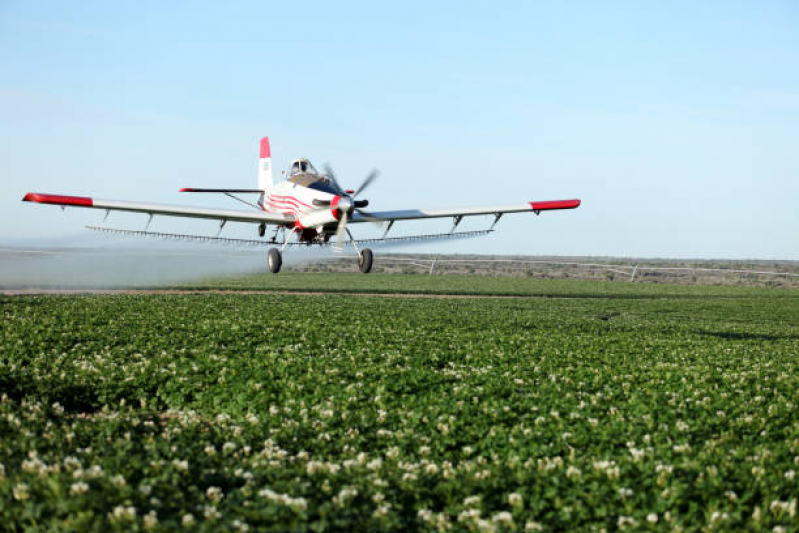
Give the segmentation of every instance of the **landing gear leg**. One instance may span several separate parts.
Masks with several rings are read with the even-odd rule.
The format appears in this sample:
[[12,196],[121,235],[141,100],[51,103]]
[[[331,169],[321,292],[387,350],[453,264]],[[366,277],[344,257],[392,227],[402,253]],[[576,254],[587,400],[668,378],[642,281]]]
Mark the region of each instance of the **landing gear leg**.
[[275,248],[271,248],[268,253],[268,267],[270,272],[275,274],[279,272],[281,268],[282,264],[282,256],[281,251]]
[[358,261],[360,271],[365,274],[369,273],[371,271],[373,263],[373,255],[372,250],[368,248],[365,248],[359,252],[359,256]]

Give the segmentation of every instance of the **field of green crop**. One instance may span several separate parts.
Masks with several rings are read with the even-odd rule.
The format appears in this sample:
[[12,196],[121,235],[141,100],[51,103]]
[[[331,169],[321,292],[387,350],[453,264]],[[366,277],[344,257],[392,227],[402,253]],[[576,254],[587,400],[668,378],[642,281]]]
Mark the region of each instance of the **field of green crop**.
[[[516,291],[560,298],[394,298],[348,295],[230,294],[0,297],[0,530],[116,530],[265,531],[417,530],[460,531],[680,531],[797,531],[799,487],[799,294],[789,291],[539,281]],[[372,290],[443,292],[429,277],[397,277],[337,276],[288,276],[272,276],[296,290],[353,290],[353,283],[386,282]],[[489,277],[453,281],[455,292],[512,292],[512,283],[497,291]]]
[[736,297],[749,296],[757,298],[794,298],[799,296],[796,291],[791,290],[736,286],[711,286],[659,285],[647,283],[626,283],[602,281],[533,279],[529,278],[489,277],[462,275],[445,275],[439,276],[396,274],[324,273],[287,273],[277,275],[262,273],[192,282],[177,286],[177,288],[230,290],[242,291],[257,290],[346,292],[383,294],[388,293],[482,295],[533,296],[604,298],[700,297]]

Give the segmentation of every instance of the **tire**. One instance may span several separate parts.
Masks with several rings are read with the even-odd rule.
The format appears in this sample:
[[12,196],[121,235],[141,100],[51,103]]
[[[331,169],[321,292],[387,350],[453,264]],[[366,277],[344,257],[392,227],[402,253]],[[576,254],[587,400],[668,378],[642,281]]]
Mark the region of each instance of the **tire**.
[[275,274],[279,272],[281,268],[282,264],[282,256],[280,251],[275,248],[271,248],[268,253],[268,267],[270,272]]
[[365,248],[360,252],[358,261],[360,272],[366,274],[370,272],[372,268],[373,262],[373,254],[370,248]]

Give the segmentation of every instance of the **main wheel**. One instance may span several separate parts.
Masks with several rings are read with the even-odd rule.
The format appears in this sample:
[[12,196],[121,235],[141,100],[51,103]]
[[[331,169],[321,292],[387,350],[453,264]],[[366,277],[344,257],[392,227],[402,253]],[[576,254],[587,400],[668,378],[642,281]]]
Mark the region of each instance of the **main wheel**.
[[280,251],[275,248],[271,248],[268,253],[268,268],[271,273],[277,273],[280,271],[282,264],[282,256]]
[[370,248],[365,248],[360,252],[358,262],[360,271],[365,274],[370,272],[373,264],[373,254]]

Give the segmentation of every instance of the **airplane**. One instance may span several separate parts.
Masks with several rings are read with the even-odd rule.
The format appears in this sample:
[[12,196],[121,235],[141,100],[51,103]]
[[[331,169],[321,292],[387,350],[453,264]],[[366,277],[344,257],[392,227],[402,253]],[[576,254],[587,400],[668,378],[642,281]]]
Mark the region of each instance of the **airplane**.
[[[260,141],[257,187],[253,189],[232,189],[182,188],[179,192],[223,194],[248,205],[251,209],[222,209],[99,199],[88,197],[28,192],[22,200],[27,202],[105,210],[105,218],[102,226],[87,226],[88,229],[134,235],[274,246],[268,250],[267,261],[269,272],[278,273],[282,265],[282,255],[288,245],[329,245],[332,240],[334,251],[342,251],[346,244],[352,245],[358,256],[359,271],[369,274],[373,264],[373,251],[369,248],[360,248],[357,244],[386,243],[410,240],[447,239],[485,235],[491,232],[502,216],[509,213],[530,212],[537,214],[543,211],[577,208],[582,202],[578,199],[531,202],[506,205],[448,209],[415,209],[384,211],[365,211],[369,200],[357,199],[379,175],[374,169],[356,189],[345,189],[340,186],[332,169],[326,166],[323,173],[318,172],[307,158],[294,159],[283,173],[287,179],[277,182],[273,181],[270,142],[267,136]],[[259,237],[264,239],[268,225],[276,227],[273,236],[266,241],[206,236],[161,233],[148,231],[150,223],[155,215],[219,220],[219,233],[227,222],[241,222],[257,224]],[[452,217],[454,223],[449,233],[387,237],[396,221]],[[108,228],[103,225],[111,211],[141,212],[150,215],[144,231]],[[355,240],[347,224],[368,222],[388,224],[381,238]],[[493,223],[488,229],[475,231],[455,231],[463,217],[494,215]],[[245,201],[238,194],[257,194],[256,203]],[[276,239],[282,231],[282,240]]]

